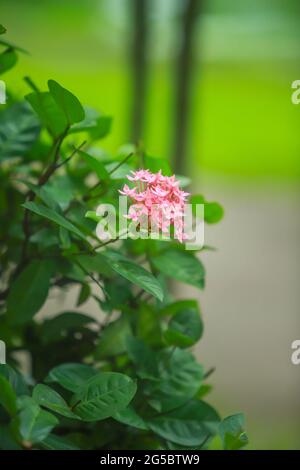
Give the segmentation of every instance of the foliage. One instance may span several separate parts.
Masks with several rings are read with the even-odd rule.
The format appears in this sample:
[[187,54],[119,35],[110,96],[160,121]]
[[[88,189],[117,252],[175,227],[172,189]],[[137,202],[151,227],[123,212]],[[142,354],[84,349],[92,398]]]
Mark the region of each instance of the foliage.
[[[124,177],[129,170],[142,166],[143,158],[152,172],[167,165],[166,161],[152,158],[133,146],[125,146],[113,157],[98,149],[98,141],[106,136],[111,127],[111,118],[81,104],[77,97],[53,80],[48,81],[48,90],[42,92],[27,78],[31,91],[22,102],[16,102],[10,95],[8,105],[1,110],[0,153],[1,256],[0,335],[7,347],[7,364],[0,367],[0,449],[141,449],[208,448],[214,436],[219,435],[226,448],[241,448],[246,442],[241,414],[221,421],[220,415],[202,399],[209,388],[205,382],[207,375],[190,350],[203,334],[202,317],[196,300],[174,301],[168,289],[168,280],[173,279],[203,289],[205,277],[204,267],[194,252],[186,253],[178,243],[155,240],[117,240],[115,244],[99,243],[95,234],[97,218],[93,210],[99,202],[112,202],[117,206],[118,190],[124,185]],[[50,319],[37,315],[53,291],[64,291],[75,286],[80,287],[76,305],[81,311],[54,312]],[[2,56],[9,53],[17,57],[18,49],[2,40],[5,49],[0,58],[1,74],[15,61]],[[219,220],[222,214],[220,205],[209,205],[209,223]],[[89,315],[87,301],[95,302],[99,312],[96,318]],[[27,367],[21,367],[20,357],[29,359]],[[0,27],[0,33],[5,34],[5,28]]]

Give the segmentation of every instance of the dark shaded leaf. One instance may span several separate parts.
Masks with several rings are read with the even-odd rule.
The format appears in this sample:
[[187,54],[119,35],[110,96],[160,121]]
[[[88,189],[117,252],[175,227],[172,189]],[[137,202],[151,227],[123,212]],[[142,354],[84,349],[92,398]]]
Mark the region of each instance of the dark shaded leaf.
[[34,315],[40,310],[46,300],[50,285],[50,280],[54,270],[54,265],[52,260],[37,260],[31,262],[21,273],[12,284],[9,293],[7,303],[8,319],[9,323],[14,325],[23,324],[31,320]]
[[38,137],[40,130],[40,126],[36,117],[26,103],[22,102],[20,103],[16,103],[11,106],[0,113],[0,160],[4,160],[10,158],[23,156],[32,146]]

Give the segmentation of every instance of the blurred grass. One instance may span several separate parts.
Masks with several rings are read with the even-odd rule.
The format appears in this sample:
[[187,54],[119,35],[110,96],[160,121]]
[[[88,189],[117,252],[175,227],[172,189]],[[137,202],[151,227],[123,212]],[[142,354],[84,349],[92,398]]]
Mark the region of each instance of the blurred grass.
[[[205,65],[202,79],[200,71],[195,86],[192,128],[190,138],[190,152],[193,164],[196,168],[231,175],[248,177],[265,176],[295,180],[300,175],[299,158],[300,147],[298,138],[299,114],[300,109],[296,106],[291,105],[289,84],[275,73],[264,74],[264,82],[257,77],[255,71],[236,68],[232,74],[233,65]],[[90,104],[106,113],[113,115],[114,119],[113,132],[102,145],[112,151],[128,139],[130,123],[128,118],[130,107],[130,71],[125,65],[121,74],[118,67],[108,66],[103,70],[89,68],[85,71],[79,60],[76,68],[55,67],[55,64],[39,63],[32,58],[22,57],[18,68],[6,75],[10,89],[17,90],[19,95],[29,92],[21,78],[28,74],[45,90],[48,78],[54,78],[71,90],[86,104]],[[169,156],[171,146],[172,100],[167,67],[157,66],[152,69],[151,88],[148,98],[149,110],[146,120],[145,144],[151,153],[164,156]]]
[[[191,171],[207,171],[231,176],[251,178],[256,177],[281,178],[292,181],[299,179],[300,173],[299,157],[300,145],[298,135],[300,107],[291,104],[291,82],[298,78],[298,66],[294,56],[283,58],[279,56],[262,58],[260,53],[255,60],[255,38],[250,49],[254,56],[249,58],[249,48],[245,50],[245,59],[234,57],[238,50],[242,56],[245,38],[238,49],[234,34],[226,32],[219,19],[221,33],[208,32],[206,51],[215,42],[222,44],[221,32],[234,49],[233,57],[213,60],[207,58],[207,51],[203,53],[204,59],[196,61],[192,97],[192,108],[189,146],[187,160]],[[4,76],[9,88],[21,94],[29,92],[21,78],[28,74],[45,90],[48,78],[54,78],[71,90],[84,102],[114,116],[113,132],[102,145],[113,152],[128,139],[130,124],[131,83],[129,56],[131,30],[126,11],[127,2],[108,2],[90,0],[86,2],[52,1],[36,2],[32,0],[22,2],[2,0],[4,7],[1,21],[8,27],[8,38],[28,49],[31,55],[20,57],[19,66]],[[166,59],[156,60],[150,56],[149,63],[149,78],[148,109],[144,139],[147,149],[153,154],[170,157],[172,146],[174,63],[167,55]],[[112,8],[114,4],[123,20],[113,23],[108,5]],[[264,41],[271,35],[266,31]],[[201,48],[202,36],[198,35]],[[294,31],[291,37],[294,45]],[[204,31],[210,30],[206,24]],[[274,37],[274,47],[278,38]],[[19,12],[15,16],[16,6]]]

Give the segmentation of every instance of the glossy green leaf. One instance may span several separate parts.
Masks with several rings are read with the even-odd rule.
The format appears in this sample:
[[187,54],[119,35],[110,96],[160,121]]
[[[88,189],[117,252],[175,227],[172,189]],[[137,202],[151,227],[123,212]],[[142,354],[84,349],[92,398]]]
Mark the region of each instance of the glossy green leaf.
[[29,393],[28,387],[23,376],[17,371],[14,368],[7,364],[0,364],[0,376],[4,377],[8,380],[11,385],[17,396],[30,394]]
[[78,416],[73,413],[66,402],[57,392],[46,385],[42,384],[37,384],[34,389],[32,397],[37,404],[57,413],[71,419],[78,419]]
[[190,253],[180,250],[170,249],[160,253],[159,255],[152,258],[151,261],[155,268],[165,275],[177,280],[194,286],[200,288],[204,288],[205,271],[204,267],[200,260]]
[[0,34],[5,34],[7,31],[5,27],[1,24],[0,25]]
[[54,270],[54,265],[52,260],[37,260],[31,262],[19,275],[14,281],[11,286],[7,302],[8,320],[10,324],[18,325],[23,324],[31,320],[34,315],[40,310],[47,298],[50,285],[50,280]]
[[100,160],[95,157],[90,155],[86,152],[80,151],[79,154],[87,164],[91,170],[95,172],[97,175],[100,181],[105,180],[109,178],[109,175],[104,165]]
[[66,117],[64,113],[61,109],[57,104],[52,95],[48,92],[34,92],[29,94],[25,97],[39,117],[42,123],[47,129],[52,136],[56,138],[64,134],[68,127],[68,122]]
[[181,310],[172,317],[164,334],[165,339],[168,344],[184,348],[189,347],[195,344],[201,337],[203,333],[203,323],[198,310],[199,309],[187,308]]
[[52,96],[56,103],[63,112],[67,120],[68,126],[77,123],[81,121],[85,118],[85,113],[83,108],[78,98],[69,91],[61,86],[60,84],[53,80],[49,80],[48,83],[49,90]]
[[11,384],[10,383],[4,376],[0,375],[0,405],[2,405],[8,413],[9,415],[14,416],[16,412],[17,408],[16,403],[16,395],[14,390]]
[[81,232],[75,225],[67,220],[64,216],[50,208],[30,201],[23,203],[21,206],[33,212],[38,215],[47,219],[62,227],[76,235],[81,239],[86,240],[86,235]]
[[218,203],[216,202],[209,202],[205,200],[204,196],[200,195],[194,195],[192,196],[191,197],[190,202],[192,205],[192,209],[195,216],[196,214],[196,205],[199,204],[203,204],[204,206],[204,218],[205,222],[210,223],[208,224],[217,223],[223,218],[224,214],[224,210],[222,206]]
[[225,450],[236,450],[240,449],[248,444],[248,439],[247,435],[245,431],[245,419],[243,414],[239,413],[234,415],[229,416],[223,420],[220,424],[219,428],[219,432],[222,440],[223,446]]
[[144,419],[140,416],[136,412],[133,407],[130,406],[120,411],[119,411],[112,416],[115,420],[121,423],[129,426],[135,428],[142,430],[147,430],[149,429]]
[[175,443],[186,446],[198,446],[202,445],[211,437],[217,433],[218,425],[220,420],[218,415],[214,409],[203,401],[198,401],[194,400],[187,403],[183,406],[175,410],[147,421],[148,424],[151,430],[163,438]]
[[115,415],[115,414],[128,406],[136,392],[136,383],[129,377],[123,374],[112,372],[103,372],[98,374],[93,377],[73,396],[72,401],[74,412],[80,416],[84,421],[95,421],[102,420]]
[[48,436],[52,430],[58,423],[58,419],[52,414],[46,411],[42,410],[38,404],[30,397],[21,397],[18,401],[20,411],[19,414],[19,430],[21,435],[24,440],[30,442],[34,443],[42,441]]
[[52,369],[49,373],[44,382],[51,383],[57,383],[67,390],[74,392],[85,385],[91,377],[93,377],[97,372],[91,367],[87,365],[81,364],[69,363],[65,363],[67,364],[62,364]]
[[158,355],[159,367],[158,380],[152,382],[147,385],[147,392],[149,404],[159,412],[171,410],[185,403],[196,395],[201,385],[203,378],[203,368],[196,360],[192,354],[186,351],[178,349],[170,349],[165,351],[161,351]]
[[134,284],[140,287],[161,301],[163,300],[163,290],[161,285],[157,278],[151,273],[145,269],[141,266],[130,261],[118,260],[120,261],[113,261],[109,264],[113,270]]
[[181,311],[187,309],[193,309],[198,310],[198,304],[197,300],[191,299],[184,299],[186,300],[181,300],[167,304],[160,310],[160,315],[165,316],[171,316],[175,315]]

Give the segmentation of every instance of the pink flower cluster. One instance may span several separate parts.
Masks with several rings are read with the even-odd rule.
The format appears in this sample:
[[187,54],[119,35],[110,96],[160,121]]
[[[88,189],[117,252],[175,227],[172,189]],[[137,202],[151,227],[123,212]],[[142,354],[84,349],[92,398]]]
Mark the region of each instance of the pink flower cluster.
[[190,195],[179,188],[179,182],[174,176],[163,176],[160,170],[157,174],[152,173],[148,170],[141,169],[132,173],[132,176],[127,176],[128,180],[133,183],[133,187],[129,187],[126,183],[123,188],[119,193],[129,197],[132,201],[127,218],[133,221],[141,224],[146,222],[148,231],[155,231],[160,232],[165,235],[170,233],[170,227],[174,226],[174,236],[181,242],[187,238],[184,232],[184,210],[187,198]]

